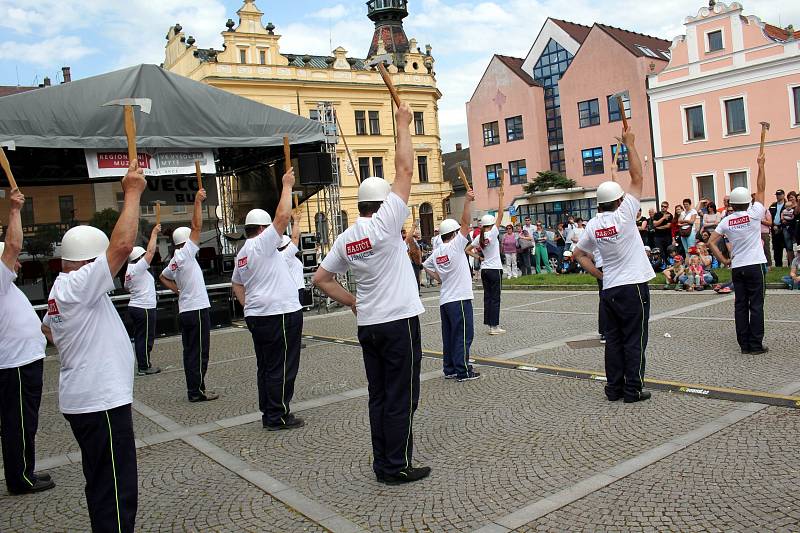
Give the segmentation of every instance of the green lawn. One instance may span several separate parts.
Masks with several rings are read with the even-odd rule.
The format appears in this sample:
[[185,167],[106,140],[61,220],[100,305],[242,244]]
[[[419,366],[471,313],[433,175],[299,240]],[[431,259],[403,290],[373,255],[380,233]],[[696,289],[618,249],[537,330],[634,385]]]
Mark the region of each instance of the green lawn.
[[[595,285],[596,281],[591,275],[585,274],[567,274],[563,275],[551,274],[538,274],[507,280],[503,280],[503,284],[507,286],[516,286],[520,285],[531,286],[570,286]],[[768,271],[767,276],[767,283],[780,283],[783,276],[788,275],[789,268],[773,268]],[[720,282],[724,283],[730,281],[731,271],[727,269],[717,269],[716,272],[719,278]],[[663,274],[659,273],[651,283],[652,285],[661,286],[665,285],[665,279]]]

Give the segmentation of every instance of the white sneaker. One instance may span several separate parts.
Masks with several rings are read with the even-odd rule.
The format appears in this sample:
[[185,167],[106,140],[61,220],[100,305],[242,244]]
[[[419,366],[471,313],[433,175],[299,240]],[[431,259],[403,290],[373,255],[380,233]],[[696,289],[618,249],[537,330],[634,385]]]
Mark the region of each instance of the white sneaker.
[[506,333],[506,330],[503,329],[498,326],[490,328],[489,334],[492,335],[498,335]]

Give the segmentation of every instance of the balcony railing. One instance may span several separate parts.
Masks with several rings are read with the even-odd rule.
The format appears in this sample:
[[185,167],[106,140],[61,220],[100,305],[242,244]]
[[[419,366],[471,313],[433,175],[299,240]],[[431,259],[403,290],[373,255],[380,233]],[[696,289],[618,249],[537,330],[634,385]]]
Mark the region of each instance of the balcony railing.
[[369,0],[367,3],[368,10],[368,14],[372,14],[375,10],[389,9],[393,9],[402,10],[407,12],[407,8],[408,0]]

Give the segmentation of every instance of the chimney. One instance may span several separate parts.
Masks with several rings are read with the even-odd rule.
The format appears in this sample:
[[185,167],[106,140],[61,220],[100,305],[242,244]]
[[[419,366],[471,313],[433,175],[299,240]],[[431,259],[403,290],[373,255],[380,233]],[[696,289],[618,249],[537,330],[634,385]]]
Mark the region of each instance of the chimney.
[[51,80],[49,77],[45,77],[43,81],[44,88],[45,87],[50,87],[51,85]]
[[61,83],[70,83],[71,81],[71,68],[67,66],[68,67],[62,67],[63,78],[63,82]]
[[461,151],[462,149],[462,143],[457,143],[456,146],[456,151]]

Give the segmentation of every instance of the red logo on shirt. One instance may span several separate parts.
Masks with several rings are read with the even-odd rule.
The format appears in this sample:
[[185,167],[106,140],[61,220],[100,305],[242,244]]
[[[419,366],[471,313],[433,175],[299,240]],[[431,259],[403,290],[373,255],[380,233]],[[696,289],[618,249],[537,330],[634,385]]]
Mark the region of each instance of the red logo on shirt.
[[360,254],[373,249],[369,238],[365,238],[361,240],[351,243],[346,243],[346,255],[350,256]]
[[616,226],[613,226],[608,228],[602,229],[602,228],[595,231],[595,237],[598,239],[613,237],[618,234]]
[[178,267],[177,263],[174,263],[174,262],[169,265],[170,270],[175,271],[179,268]]
[[238,268],[242,268],[248,265],[248,257],[246,256],[238,260]]
[[747,215],[743,215],[743,216],[731,219],[728,221],[729,226],[736,226],[740,225],[749,224],[750,222],[750,217]]
[[125,277],[125,282],[127,283],[131,281],[132,280],[132,276],[129,274],[128,273]]
[[439,265],[448,264],[449,262],[449,256],[445,255],[437,257],[436,258],[436,263]]
[[60,312],[55,299],[49,299],[48,302],[48,315],[58,315],[61,313]]

